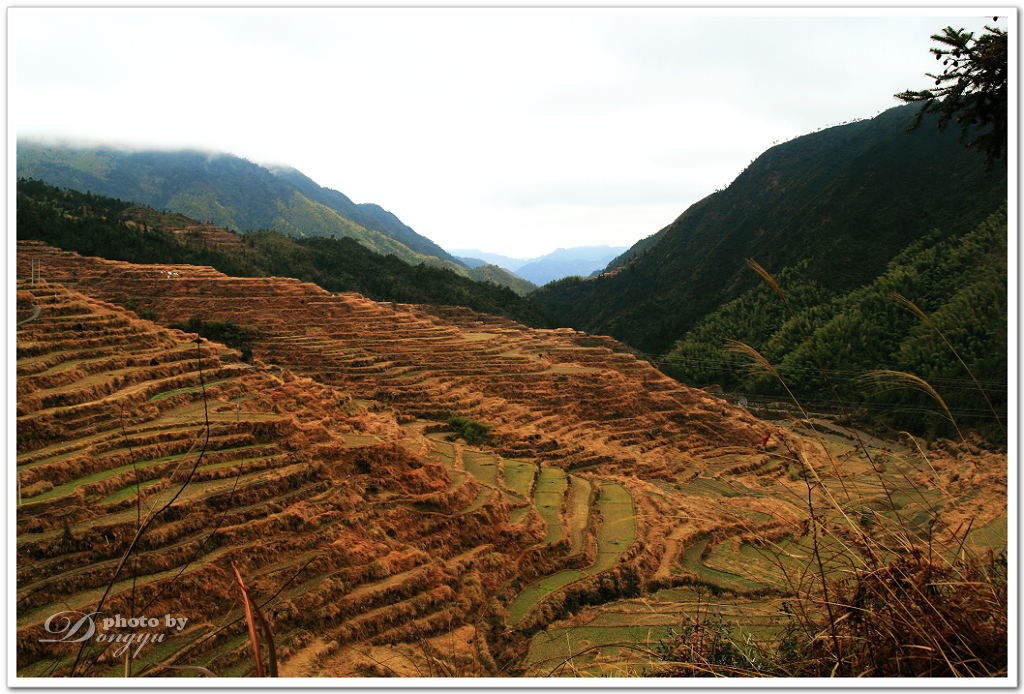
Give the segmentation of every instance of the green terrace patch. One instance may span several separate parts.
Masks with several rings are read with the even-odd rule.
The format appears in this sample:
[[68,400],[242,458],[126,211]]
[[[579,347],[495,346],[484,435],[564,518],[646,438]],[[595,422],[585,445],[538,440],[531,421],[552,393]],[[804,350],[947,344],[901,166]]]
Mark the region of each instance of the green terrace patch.
[[159,393],[149,398],[149,402],[153,402],[157,401],[180,394],[195,392],[228,382],[232,379],[222,379],[208,383]]
[[559,513],[563,496],[567,486],[566,475],[560,468],[550,467],[541,467],[534,494],[534,503],[541,517],[546,523],[546,533],[542,544],[552,544],[562,538],[562,531],[559,521]]
[[159,479],[143,482],[137,485],[129,485],[102,498],[98,503],[102,505],[116,503],[131,497],[163,481]]
[[[553,593],[576,581],[595,575],[612,567],[635,540],[635,522],[632,501],[628,491],[619,484],[603,482],[599,485],[598,507],[602,520],[597,539],[598,550],[596,562],[584,570],[569,569],[541,579],[524,588],[508,605],[508,624],[513,626],[519,622],[540,602]],[[558,468],[542,468],[542,476],[544,471]],[[558,492],[560,498],[565,489]],[[561,478],[563,486],[565,477]]]

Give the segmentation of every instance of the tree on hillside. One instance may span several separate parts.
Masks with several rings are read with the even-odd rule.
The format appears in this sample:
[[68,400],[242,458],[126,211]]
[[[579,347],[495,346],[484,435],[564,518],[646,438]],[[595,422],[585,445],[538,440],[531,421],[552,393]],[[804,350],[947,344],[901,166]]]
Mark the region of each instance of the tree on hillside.
[[[936,60],[942,60],[945,69],[941,75],[925,73],[934,80],[935,88],[917,91],[907,90],[894,96],[907,103],[924,102],[911,129],[919,126],[926,113],[939,113],[939,129],[944,129],[954,117],[962,128],[961,139],[968,147],[981,149],[990,163],[1005,156],[1007,145],[1007,76],[1008,68],[1007,45],[1007,32],[996,27],[986,26],[986,33],[975,40],[973,32],[947,27],[930,38],[942,45],[930,49]],[[973,140],[968,141],[972,128],[977,134]]]

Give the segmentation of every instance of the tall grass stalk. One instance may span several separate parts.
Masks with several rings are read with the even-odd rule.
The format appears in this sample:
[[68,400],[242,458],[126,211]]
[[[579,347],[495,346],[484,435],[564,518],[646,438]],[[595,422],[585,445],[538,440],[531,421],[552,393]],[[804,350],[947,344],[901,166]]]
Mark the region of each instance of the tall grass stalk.
[[[779,642],[744,651],[722,628],[699,616],[686,632],[686,641],[673,649],[677,673],[695,675],[882,676],[999,676],[1007,674],[1007,588],[1004,560],[989,552],[986,560],[970,549],[967,540],[973,521],[936,537],[937,509],[896,463],[898,470],[933,516],[924,529],[911,529],[875,456],[854,428],[855,446],[868,461],[885,495],[891,520],[874,508],[867,524],[853,523],[847,508],[836,499],[805,450],[791,451],[805,473],[807,520],[812,549],[804,572],[789,571],[782,546],[767,541],[794,596],[791,629]],[[845,503],[852,503],[843,470],[786,381],[761,353],[749,345],[731,341],[727,349],[750,359],[755,367],[778,380],[799,411],[835,471],[836,481],[846,493]],[[908,385],[929,394],[939,405],[965,441],[953,415],[937,392],[923,378],[892,370],[881,370],[864,377],[878,385]],[[791,312],[804,339],[811,345],[796,313],[774,278],[753,261],[749,261]],[[953,499],[918,440],[910,437],[944,497]],[[829,522],[815,500],[820,495],[839,523]],[[817,368],[836,393],[832,382],[810,345]],[[826,538],[836,548],[826,560],[823,542]],[[708,641],[731,646],[707,650]],[[745,666],[737,668],[736,653],[742,654]]]
[[870,371],[858,378],[861,382],[872,386],[879,391],[902,387],[906,387],[926,393],[940,406],[945,413],[946,418],[953,426],[962,442],[966,442],[965,438],[945,401],[937,391],[924,379],[911,373],[895,370],[882,369]]
[[912,301],[898,293],[894,292],[894,296],[897,301],[909,309],[927,323],[940,337],[957,359],[985,400],[990,410],[993,414],[1005,437],[1007,433],[1005,426],[987,393],[964,360],[942,330],[933,322],[929,316]]
[[264,641],[267,645],[269,672],[269,677],[278,677],[278,671],[276,651],[271,628],[259,606],[253,599],[236,565],[232,561],[232,568],[241,592],[244,608],[247,627],[252,646],[256,673],[258,677],[266,676],[263,666],[261,655],[260,640],[257,629],[257,624],[263,633]]
[[[178,498],[191,482],[204,457],[208,447],[211,431],[209,412],[202,362],[201,338],[197,338],[195,342],[197,353],[197,365],[204,408],[204,438],[202,446],[192,467],[183,483],[171,499],[158,509],[151,511],[138,527],[133,537],[115,569],[96,607],[95,612],[100,612],[118,577],[128,561],[134,554],[144,533],[157,518],[173,505]],[[70,673],[74,677],[86,649],[87,641],[83,641],[77,652]]]
[[[770,273],[752,258],[748,258],[747,263],[769,286],[780,299],[794,321],[810,353],[816,368],[826,382],[846,420],[852,422],[851,414],[828,372],[825,368],[809,336],[797,311],[793,308],[785,294]],[[857,428],[847,427],[847,431],[853,436],[859,449],[871,465],[891,507],[896,507],[890,490],[873,455]],[[822,444],[833,465],[834,470],[849,502],[850,498],[844,481],[844,476],[840,473],[838,464],[827,448]],[[812,430],[820,441],[820,437],[812,425]],[[793,396],[787,385],[786,389],[792,398]],[[776,377],[781,381],[781,377],[775,372]],[[898,516],[899,522],[903,523],[902,518]]]

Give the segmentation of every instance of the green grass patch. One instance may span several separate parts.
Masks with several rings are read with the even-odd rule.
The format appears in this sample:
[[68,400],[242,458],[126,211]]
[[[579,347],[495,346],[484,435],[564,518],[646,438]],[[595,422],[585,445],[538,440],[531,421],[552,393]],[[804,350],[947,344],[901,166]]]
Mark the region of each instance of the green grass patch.
[[[800,581],[800,577],[808,571],[817,572],[811,538],[806,536],[798,541],[788,538],[779,541],[767,547],[757,547],[745,544],[740,547],[740,557],[735,558],[734,567],[746,575],[768,585],[772,585],[783,590],[792,588],[790,578],[794,581]],[[819,551],[827,577],[841,578],[849,565],[847,550],[831,537],[825,536],[819,538]],[[730,561],[723,558],[719,564],[720,555],[713,552],[716,565],[721,566]]]
[[727,590],[748,590],[760,587],[754,583],[734,574],[722,571],[706,566],[702,561],[701,556],[709,541],[708,539],[703,539],[686,551],[682,556],[680,561],[683,567],[695,573],[702,582]]
[[344,434],[339,436],[347,447],[357,447],[374,445],[382,443],[382,440],[378,437],[371,435],[349,434]]
[[525,462],[505,459],[504,464],[504,482],[507,487],[523,499],[527,499],[535,477],[537,473],[538,466],[534,464]]
[[705,477],[697,477],[690,483],[692,487],[706,490],[713,495],[729,498],[749,494],[745,487],[737,482],[729,480],[716,479]]
[[999,550],[1006,547],[1007,543],[1007,516],[1005,512],[998,517],[982,527],[973,529],[969,532],[966,542],[969,545],[982,548],[992,548],[998,554]]
[[437,434],[432,434],[427,437],[432,442],[432,450],[428,457],[443,465],[450,470],[454,467],[455,459],[455,451],[454,447],[451,443],[435,438]]
[[242,634],[226,641],[226,642],[204,654],[197,664],[204,667],[209,667],[217,659],[249,643],[249,638],[248,633],[244,632]]
[[148,402],[155,402],[179,394],[193,392],[202,390],[204,387],[208,388],[228,382],[234,379],[222,379],[205,384],[182,388],[170,391],[166,391],[155,395],[149,398]]
[[[165,634],[164,641],[153,646],[145,646],[137,659],[132,659],[132,670],[133,676],[152,663],[165,662],[171,659],[174,654],[184,649],[202,635],[198,629],[182,634],[176,632],[172,629],[162,625],[153,632]],[[177,671],[164,669],[160,671],[164,676],[181,677],[196,677],[201,675],[188,671]],[[105,672],[103,676],[112,677],[124,677],[124,665],[123,660],[120,664]],[[175,616],[188,616],[184,614]]]
[[254,668],[252,661],[248,661],[242,660],[241,662],[225,670],[221,673],[218,673],[220,677],[243,677],[248,675]]
[[570,476],[569,512],[568,517],[570,538],[573,553],[577,553],[583,550],[584,533],[589,520],[591,484],[586,480],[576,476]]
[[[61,610],[81,608],[96,602],[106,590],[106,584],[93,588],[87,589],[71,595],[62,596],[58,601],[29,610],[19,611],[16,622],[17,628],[24,628],[33,624],[41,624],[50,615]],[[110,592],[110,596],[116,596],[137,586],[141,586],[171,578],[176,578],[181,570],[181,566],[177,566],[156,573],[139,576],[134,579],[130,576],[115,583]],[[194,571],[207,564],[211,563],[226,552],[240,550],[258,543],[254,541],[240,545],[220,547],[203,556],[201,561],[194,562],[191,566]]]
[[118,502],[130,497],[134,497],[137,491],[143,490],[159,483],[161,479],[157,479],[141,483],[137,486],[133,484],[125,487],[108,495],[99,501],[100,505],[110,504]]
[[559,521],[559,512],[563,495],[567,487],[566,475],[560,468],[550,467],[541,467],[534,495],[534,503],[541,517],[546,522],[546,533],[542,543],[549,544],[556,542],[562,538],[562,531]]
[[75,448],[75,449],[62,454],[60,454],[41,459],[31,463],[20,463],[17,465],[23,469],[29,469],[36,466],[57,462],[70,458],[83,452],[83,449],[79,448]]
[[497,493],[492,487],[482,486],[472,503],[467,507],[460,511],[459,515],[470,513],[477,510],[486,504],[491,497]]
[[[504,490],[505,497],[512,505],[521,504],[525,501],[530,502],[529,494],[538,469],[537,465],[520,461],[505,459],[503,463],[503,478],[505,485],[508,489]],[[521,523],[526,517],[530,510],[530,503],[511,509],[510,516],[510,522],[516,524]]]
[[[198,450],[184,453],[170,455],[147,461],[143,461],[136,464],[131,463],[107,470],[103,470],[58,486],[39,495],[25,498],[24,503],[32,503],[46,500],[70,494],[80,486],[94,482],[104,480],[130,470],[146,468],[157,464],[174,461],[192,455],[198,455]],[[249,449],[263,446],[266,444],[253,444],[249,445],[212,451],[208,450],[207,453],[232,451]],[[111,451],[107,455],[115,452]]]
[[534,606],[546,597],[552,592],[586,576],[585,572],[569,569],[546,577],[527,586],[508,606],[509,615],[507,623],[512,626],[522,620]]
[[497,481],[498,463],[496,458],[492,455],[463,449],[462,454],[463,463],[466,471],[483,485],[470,505],[461,511],[460,514],[470,513],[484,506],[495,492],[494,487]]
[[496,458],[492,455],[482,453],[474,451],[462,450],[462,457],[466,470],[481,482],[491,485],[496,485],[498,464]]
[[510,522],[514,524],[519,524],[524,520],[529,513],[530,509],[530,505],[526,505],[514,508],[510,512]]
[[729,512],[734,515],[737,519],[743,519],[749,521],[752,526],[762,525],[771,521],[773,517],[766,513],[754,509],[744,508],[738,505],[731,507]]
[[215,470],[248,463],[262,461],[275,458],[284,457],[283,453],[268,454],[270,455],[233,460],[201,466],[199,470]]
[[[223,442],[226,437],[211,437],[208,448],[208,453],[244,450],[260,447],[266,445],[259,443],[221,449],[214,446],[219,442]],[[134,449],[123,447],[105,452],[96,457],[102,458],[121,453],[129,452]],[[188,452],[161,457],[153,462],[161,462],[178,459],[190,454]],[[197,434],[202,436],[202,429]],[[144,447],[140,445],[136,449]]]
[[[598,534],[598,551],[596,563],[582,571],[573,569],[562,571],[534,582],[525,588],[508,606],[509,613],[508,624],[513,625],[523,619],[533,606],[544,599],[551,593],[573,582],[601,572],[613,566],[635,539],[635,523],[631,498],[627,490],[618,484],[602,482],[599,503],[603,522]],[[538,488],[543,484],[564,491],[566,483],[564,473],[561,478],[549,475],[550,479],[544,479],[544,472],[550,470],[560,470],[556,468],[542,468]]]
[[449,489],[450,490],[454,490],[465,482],[469,475],[463,470],[454,470],[450,472],[451,483]]
[[646,625],[677,625],[680,621],[680,615],[675,606],[664,605],[659,611],[658,606],[644,605],[635,609],[619,609],[625,603],[611,603],[602,606],[596,616],[587,623],[588,626],[599,626],[612,627]]
[[[55,487],[48,491],[32,497],[26,497],[23,503],[28,504],[47,500],[71,494],[80,486],[107,479],[128,471],[150,467],[156,464],[167,461],[167,459],[158,459],[138,463],[133,465],[131,463],[107,470],[100,471]],[[184,457],[185,453],[177,457]]]
[[58,660],[46,659],[37,661],[17,671],[17,678],[44,677],[49,677],[51,671],[56,671],[65,667],[69,667],[75,661],[74,656]]
[[[669,638],[673,632],[673,627],[668,625],[636,625],[632,626],[587,626],[563,628],[537,634],[531,642],[526,662],[531,669],[528,674],[534,676],[574,676],[578,674],[601,676],[635,676],[644,674],[648,670],[643,667],[643,656],[630,649],[612,645],[618,643],[632,643],[649,650],[655,649],[660,641]],[[589,647],[608,645],[580,656],[573,656]],[[614,659],[616,663],[598,662],[606,659]]]
[[708,570],[715,571],[727,576],[736,576],[735,580],[741,585],[747,585],[750,589],[768,587],[758,571],[752,569],[752,564],[742,552],[734,552],[732,542],[723,542],[714,546],[708,557],[703,560],[704,567]]
[[635,539],[635,522],[631,497],[628,491],[619,484],[605,483],[600,486],[599,508],[602,518],[602,524],[597,536],[598,548],[597,562],[587,572],[593,574],[607,569],[614,565]]

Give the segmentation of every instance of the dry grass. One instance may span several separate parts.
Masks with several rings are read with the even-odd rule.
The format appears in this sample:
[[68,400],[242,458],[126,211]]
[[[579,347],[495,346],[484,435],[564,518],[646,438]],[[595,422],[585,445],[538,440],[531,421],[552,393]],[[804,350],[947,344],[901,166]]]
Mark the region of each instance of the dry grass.
[[[924,530],[915,530],[903,515],[868,448],[858,440],[858,445],[871,465],[890,505],[885,516],[877,512],[854,522],[845,505],[824,484],[812,459],[798,450],[796,457],[802,467],[811,551],[805,570],[785,573],[796,598],[789,603],[790,621],[785,634],[777,641],[756,643],[737,634],[707,613],[686,619],[674,639],[658,650],[662,674],[677,676],[954,677],[1005,677],[1008,671],[1007,648],[1008,596],[1005,554],[979,554],[966,546],[967,531],[943,528],[935,512]],[[931,395],[956,427],[951,411],[927,382],[912,374],[884,370],[867,376],[878,384],[908,384]],[[777,378],[799,409],[801,404],[770,362],[749,345],[734,343],[731,349],[750,358],[756,367]],[[843,482],[843,468],[817,430],[810,428],[838,479]],[[752,263],[794,316],[795,312],[768,272]],[[936,473],[926,454],[917,448],[927,467]],[[786,571],[778,544],[779,567]],[[836,574],[833,566],[845,567]]]

